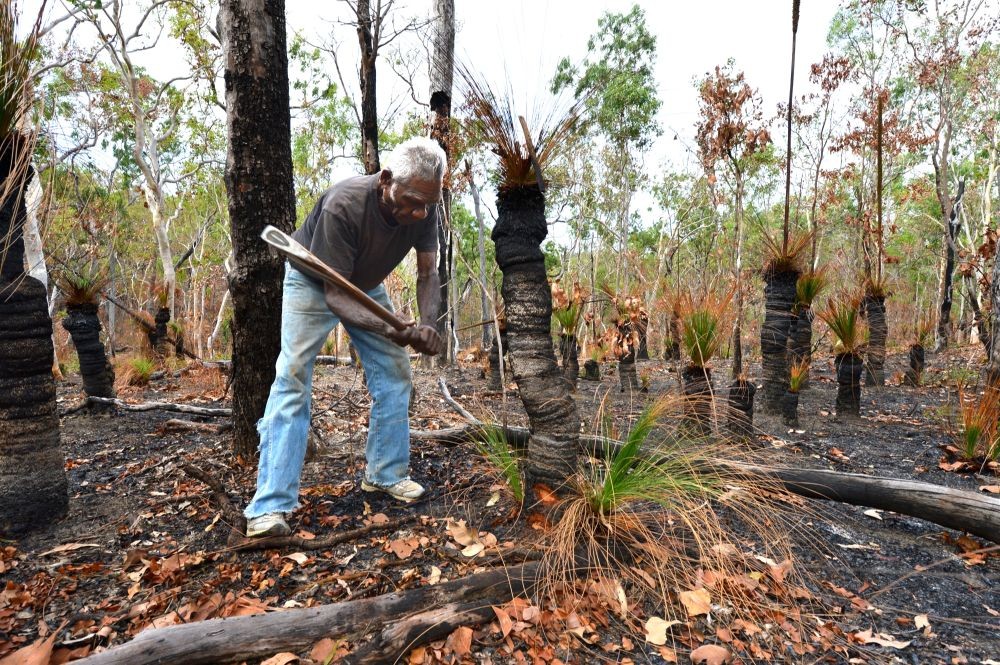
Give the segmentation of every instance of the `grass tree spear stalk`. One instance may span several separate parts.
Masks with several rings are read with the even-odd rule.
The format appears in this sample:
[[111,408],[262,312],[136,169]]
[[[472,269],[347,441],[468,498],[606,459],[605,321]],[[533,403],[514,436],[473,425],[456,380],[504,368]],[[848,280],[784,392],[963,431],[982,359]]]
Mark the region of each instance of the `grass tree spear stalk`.
[[795,58],[797,30],[799,19],[800,0],[792,0],[792,46],[790,80],[787,115],[786,175],[784,208],[783,215],[783,251],[787,254],[789,242],[790,181],[792,152],[792,118]]

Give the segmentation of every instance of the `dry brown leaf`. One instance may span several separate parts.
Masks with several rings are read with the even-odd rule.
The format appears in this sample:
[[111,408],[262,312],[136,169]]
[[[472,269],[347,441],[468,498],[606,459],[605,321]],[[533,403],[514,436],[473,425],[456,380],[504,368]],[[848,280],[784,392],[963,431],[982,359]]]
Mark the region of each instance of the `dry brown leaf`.
[[929,616],[926,614],[919,614],[914,617],[914,624],[916,628],[921,630],[930,626]]
[[414,537],[413,538],[392,540],[388,545],[390,550],[401,560],[405,559],[411,556],[414,551],[419,545],[419,539]]
[[449,635],[445,644],[446,649],[450,650],[453,654],[461,658],[469,654],[471,651],[473,632],[472,628],[463,626],[458,628]]
[[694,665],[699,665],[699,663],[705,663],[708,665],[722,665],[730,661],[731,655],[727,648],[716,645],[705,644],[691,652],[690,658]]
[[667,621],[659,617],[654,616],[649,618],[645,624],[645,637],[647,642],[659,646],[665,645],[667,641],[667,632],[670,627],[682,623],[676,620]]
[[895,640],[891,635],[883,633],[875,633],[870,629],[868,630],[855,633],[854,637],[859,640],[864,644],[877,644],[881,646],[890,647],[896,649],[904,649],[910,645],[912,641],[907,641]]
[[1000,494],[1000,485],[985,485],[978,487],[980,491],[989,493]]
[[465,546],[471,545],[479,541],[478,531],[475,529],[466,525],[465,520],[460,520],[457,522],[449,524],[447,529],[452,538],[460,545]]
[[54,631],[47,637],[35,641],[35,642],[12,653],[0,660],[0,665],[48,665],[52,654],[54,642],[61,631],[65,624],[64,622],[59,628]]
[[275,655],[261,662],[261,665],[287,665],[290,663],[298,662],[299,658],[294,653],[284,652]]
[[51,549],[38,555],[41,557],[64,552],[74,551],[86,548],[99,548],[101,545],[90,543],[69,543],[67,544],[61,545]]
[[408,661],[410,665],[423,665],[426,654],[426,646],[420,646],[413,649],[409,654]]
[[510,633],[513,626],[513,620],[504,608],[493,606],[493,609],[498,619],[501,631],[503,637],[506,637]]
[[337,653],[345,647],[344,640],[336,640],[329,638],[323,638],[312,647],[309,656],[311,660],[321,663],[326,663],[332,659]]
[[293,561],[300,565],[304,565],[308,561],[309,557],[308,555],[302,552],[295,553],[289,554],[284,557]]
[[677,654],[675,650],[664,646],[665,647],[659,647],[658,651],[660,656],[665,662],[674,664],[678,663],[678,659]]
[[689,616],[707,615],[710,611],[711,607],[711,597],[710,593],[707,589],[701,588],[691,591],[686,591],[680,592],[679,597]]

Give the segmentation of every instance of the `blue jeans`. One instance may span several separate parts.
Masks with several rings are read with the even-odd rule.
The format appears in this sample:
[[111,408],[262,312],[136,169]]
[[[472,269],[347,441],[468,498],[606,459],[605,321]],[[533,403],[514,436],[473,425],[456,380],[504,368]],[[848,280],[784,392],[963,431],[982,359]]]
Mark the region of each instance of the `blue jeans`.
[[[311,413],[311,394],[314,362],[326,339],[340,319],[326,306],[323,287],[286,263],[283,291],[281,349],[276,365],[276,377],[270,391],[264,415],[257,425],[260,437],[257,485],[255,496],[244,512],[247,519],[273,512],[290,512],[297,507],[301,472],[305,456]],[[407,477],[409,462],[409,433],[408,412],[411,384],[409,356],[405,349],[379,334],[352,326],[345,325],[365,371],[372,402],[366,450],[366,479],[374,485],[389,486]],[[392,307],[382,284],[367,293],[390,311]]]

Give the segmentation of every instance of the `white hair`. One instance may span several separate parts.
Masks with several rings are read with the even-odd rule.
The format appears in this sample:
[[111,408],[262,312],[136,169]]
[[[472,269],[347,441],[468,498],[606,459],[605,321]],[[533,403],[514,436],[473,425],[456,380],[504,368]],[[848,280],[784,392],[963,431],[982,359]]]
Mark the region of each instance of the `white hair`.
[[446,154],[437,142],[431,139],[422,137],[415,137],[407,140],[395,147],[386,158],[385,165],[391,172],[394,180],[406,181],[415,178],[426,180],[443,181],[447,160]]

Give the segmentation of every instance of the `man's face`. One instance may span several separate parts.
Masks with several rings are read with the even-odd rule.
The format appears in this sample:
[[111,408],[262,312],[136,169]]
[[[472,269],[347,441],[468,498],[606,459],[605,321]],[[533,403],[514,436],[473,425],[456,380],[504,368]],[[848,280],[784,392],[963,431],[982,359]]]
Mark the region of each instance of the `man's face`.
[[434,180],[426,180],[419,178],[412,178],[405,181],[390,178],[388,184],[384,184],[383,202],[387,211],[399,225],[410,225],[424,220],[430,215],[431,209],[441,201],[441,182]]

